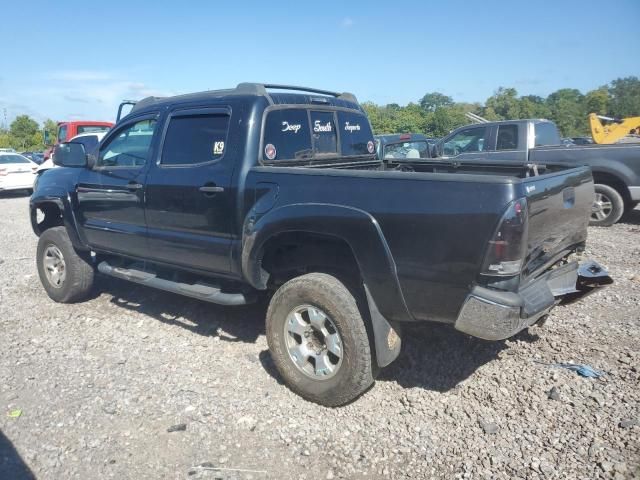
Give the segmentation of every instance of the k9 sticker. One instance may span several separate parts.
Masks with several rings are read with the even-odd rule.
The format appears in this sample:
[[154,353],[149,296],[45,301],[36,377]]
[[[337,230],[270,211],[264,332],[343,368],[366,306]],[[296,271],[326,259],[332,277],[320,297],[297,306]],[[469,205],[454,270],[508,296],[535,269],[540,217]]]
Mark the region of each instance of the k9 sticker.
[[276,158],[277,153],[276,148],[273,144],[267,144],[265,147],[264,152],[265,156],[268,160],[272,160]]
[[367,146],[367,151],[371,154],[373,154],[375,150],[375,146],[373,141],[368,141]]
[[224,151],[225,142],[223,141],[216,141],[218,142],[214,142],[213,150],[213,154],[216,155],[222,155]]

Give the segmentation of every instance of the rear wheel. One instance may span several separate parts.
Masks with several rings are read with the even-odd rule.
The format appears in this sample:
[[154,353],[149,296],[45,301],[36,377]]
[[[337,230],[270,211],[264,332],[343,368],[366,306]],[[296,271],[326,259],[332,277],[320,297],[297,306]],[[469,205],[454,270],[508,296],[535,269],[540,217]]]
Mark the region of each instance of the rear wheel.
[[38,241],[37,254],[37,266],[40,279],[42,284],[50,298],[57,302],[64,303],[73,303],[84,299],[89,293],[93,285],[94,269],[89,257],[76,252],[67,234],[65,227],[52,227],[43,232]]
[[624,212],[624,201],[619,192],[612,187],[602,184],[595,184],[595,196],[589,225],[595,226],[610,226],[616,223],[620,218]]
[[365,391],[374,381],[371,350],[365,325],[354,296],[344,284],[334,276],[321,273],[312,273],[292,279],[280,287],[271,300],[267,313],[266,326],[269,348],[276,367],[290,388],[302,397],[325,406],[338,406],[353,400]]

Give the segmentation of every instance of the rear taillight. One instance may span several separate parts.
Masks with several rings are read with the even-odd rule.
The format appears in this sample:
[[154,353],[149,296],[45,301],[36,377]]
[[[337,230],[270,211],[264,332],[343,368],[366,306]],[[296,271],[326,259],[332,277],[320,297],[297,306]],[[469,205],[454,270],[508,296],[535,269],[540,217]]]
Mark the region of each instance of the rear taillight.
[[528,235],[528,215],[526,197],[514,201],[510,204],[500,221],[498,227],[489,243],[482,271],[486,275],[496,275],[503,276],[516,275],[520,273],[526,253]]
[[8,175],[8,172],[6,168],[0,168],[0,176],[4,176]]

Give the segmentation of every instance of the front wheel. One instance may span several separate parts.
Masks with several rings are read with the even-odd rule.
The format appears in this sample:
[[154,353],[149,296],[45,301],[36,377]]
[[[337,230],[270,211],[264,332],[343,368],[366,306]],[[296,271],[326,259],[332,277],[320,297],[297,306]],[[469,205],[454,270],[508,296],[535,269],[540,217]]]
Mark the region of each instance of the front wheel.
[[624,200],[618,191],[608,185],[600,184],[595,184],[595,196],[589,225],[594,226],[600,226],[607,227],[616,223],[621,217],[624,212]]
[[365,325],[354,296],[344,284],[335,277],[322,273],[311,273],[293,279],[281,286],[273,296],[267,312],[266,329],[269,348],[276,367],[290,388],[302,397],[325,406],[333,407],[345,404],[362,394],[374,382],[371,349]]
[[72,303],[82,300],[87,297],[92,287],[94,278],[94,270],[90,257],[77,253],[69,238],[65,227],[58,226],[45,230],[39,238],[37,250],[37,268],[42,285],[51,299],[60,303]]

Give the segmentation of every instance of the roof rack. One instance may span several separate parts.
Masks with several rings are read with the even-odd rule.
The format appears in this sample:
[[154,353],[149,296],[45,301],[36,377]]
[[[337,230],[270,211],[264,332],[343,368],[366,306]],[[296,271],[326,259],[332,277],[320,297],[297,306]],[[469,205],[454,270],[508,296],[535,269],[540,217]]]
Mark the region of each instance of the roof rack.
[[298,86],[279,84],[244,83],[237,84],[236,90],[240,92],[253,93],[259,95],[263,95],[268,96],[267,89],[272,89],[298,91],[312,93],[329,96],[357,103],[356,95],[346,92],[341,93],[325,90]]

